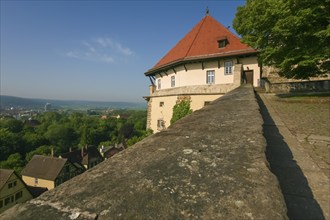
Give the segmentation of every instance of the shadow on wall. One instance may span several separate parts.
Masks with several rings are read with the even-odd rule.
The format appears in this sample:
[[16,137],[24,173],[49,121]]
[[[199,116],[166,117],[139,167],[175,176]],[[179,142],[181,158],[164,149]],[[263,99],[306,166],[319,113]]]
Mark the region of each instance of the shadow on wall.
[[283,138],[274,122],[261,98],[256,94],[257,99],[262,117],[264,121],[263,128],[263,132],[267,143],[266,154],[267,159],[270,164],[271,170],[276,176],[279,182],[286,204],[288,211],[287,216],[288,214],[289,219],[325,219],[322,211],[319,205],[315,199],[306,179],[301,169],[293,158],[292,152]]

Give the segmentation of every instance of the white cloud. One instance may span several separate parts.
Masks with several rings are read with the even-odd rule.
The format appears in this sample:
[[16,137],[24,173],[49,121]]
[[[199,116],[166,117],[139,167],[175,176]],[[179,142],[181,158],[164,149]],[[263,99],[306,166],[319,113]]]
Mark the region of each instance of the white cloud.
[[83,41],[82,44],[88,48],[88,50],[94,53],[96,52],[96,50],[92,45],[85,41]]
[[133,52],[130,48],[122,46],[119,42],[116,42],[114,41],[110,38],[100,38],[102,37],[95,39],[95,42],[104,48],[107,48],[114,49],[118,52],[124,55],[132,55],[133,53]]
[[116,62],[114,57],[119,58],[122,56],[130,56],[134,54],[134,52],[129,48],[122,45],[118,42],[115,41],[110,38],[104,38],[100,37],[93,40],[87,41],[85,40],[81,42],[81,46],[79,49],[71,51],[65,53],[65,56],[73,58],[86,60],[91,61],[97,61],[107,63],[112,63]]
[[108,47],[113,47],[113,43],[111,39],[109,38],[100,38],[102,37],[98,38],[94,41],[97,43],[101,46],[105,48]]
[[122,54],[127,55],[131,55],[134,53],[128,48],[126,48],[121,45],[122,44],[116,43],[116,46],[117,48]]

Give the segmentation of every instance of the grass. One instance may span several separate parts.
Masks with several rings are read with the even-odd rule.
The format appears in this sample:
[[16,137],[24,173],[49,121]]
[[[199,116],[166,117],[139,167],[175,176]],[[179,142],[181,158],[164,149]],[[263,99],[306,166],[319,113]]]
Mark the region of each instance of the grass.
[[298,99],[302,99],[319,98],[330,98],[330,92],[324,92],[322,93],[294,93],[280,94],[276,94],[277,97],[280,98]]

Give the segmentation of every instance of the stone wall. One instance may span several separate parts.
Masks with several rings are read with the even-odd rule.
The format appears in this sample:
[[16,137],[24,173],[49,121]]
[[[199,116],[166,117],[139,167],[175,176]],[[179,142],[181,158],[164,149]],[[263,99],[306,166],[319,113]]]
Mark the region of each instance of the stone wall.
[[262,87],[264,87],[266,91],[266,92],[279,93],[303,92],[329,92],[330,90],[330,80],[315,80],[311,81],[307,80],[303,80],[291,82],[272,82],[264,78],[262,83]]
[[270,171],[265,155],[266,142],[262,134],[262,120],[252,87],[245,85],[232,91],[201,109],[171,125],[167,130],[155,134],[149,137],[80,175],[45,193],[41,196],[24,204],[17,205],[0,215],[0,219],[147,219],[287,219],[285,203],[276,178]]

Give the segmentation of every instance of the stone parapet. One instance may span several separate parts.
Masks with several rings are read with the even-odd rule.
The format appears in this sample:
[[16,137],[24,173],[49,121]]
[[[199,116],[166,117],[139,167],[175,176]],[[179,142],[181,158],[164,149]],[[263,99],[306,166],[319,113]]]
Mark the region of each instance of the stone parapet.
[[186,86],[173,88],[169,89],[164,89],[155,91],[151,96],[152,97],[168,96],[179,95],[194,95],[209,94],[207,95],[214,94],[224,94],[238,87],[239,85],[231,83],[229,84],[222,84],[202,85]]
[[310,80],[282,81],[277,81],[279,82],[269,80],[268,78],[263,78],[262,81],[262,87],[264,87],[266,91],[266,92],[277,93],[308,92],[329,92],[330,90],[330,80],[328,79],[314,80]]
[[265,155],[266,142],[262,134],[262,120],[252,87],[246,84],[232,91],[201,109],[171,125],[167,130],[154,134],[108,160],[35,199],[27,203],[17,205],[0,215],[0,219],[141,219],[287,219],[285,203],[276,178],[270,171]]

